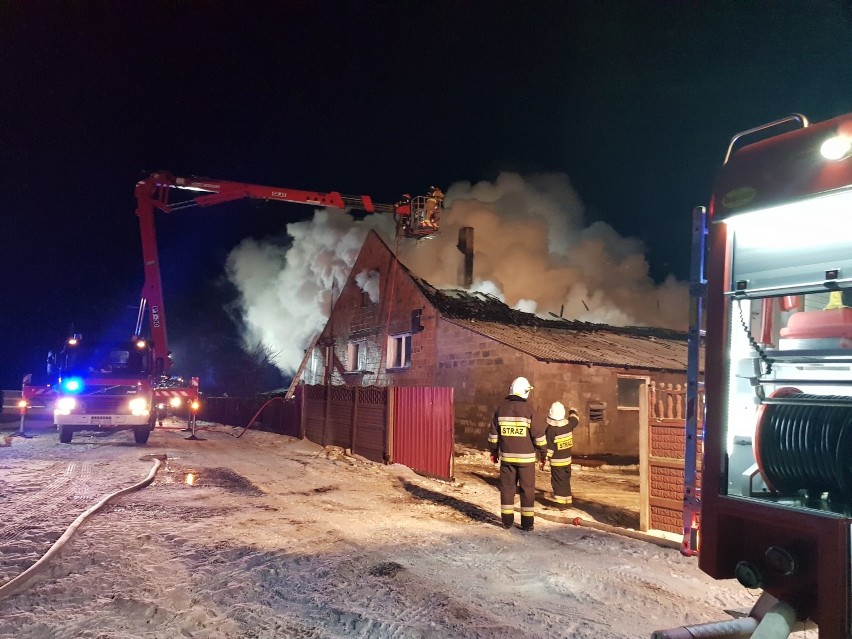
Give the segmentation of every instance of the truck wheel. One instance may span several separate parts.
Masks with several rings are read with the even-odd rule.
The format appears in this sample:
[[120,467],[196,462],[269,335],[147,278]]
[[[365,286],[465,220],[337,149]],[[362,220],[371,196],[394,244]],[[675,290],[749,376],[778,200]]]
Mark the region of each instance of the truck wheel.
[[73,434],[73,430],[68,426],[58,426],[59,438],[60,443],[66,444],[71,443]]
[[147,427],[143,427],[134,429],[134,436],[136,444],[146,444],[149,438],[151,430]]

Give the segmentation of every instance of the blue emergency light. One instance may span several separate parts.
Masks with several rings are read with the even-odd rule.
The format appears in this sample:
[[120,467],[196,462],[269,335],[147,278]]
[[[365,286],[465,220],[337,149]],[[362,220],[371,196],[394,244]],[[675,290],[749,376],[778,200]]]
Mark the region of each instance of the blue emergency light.
[[78,393],[82,391],[83,385],[83,381],[79,378],[74,377],[63,380],[61,383],[62,388],[65,392],[72,393]]

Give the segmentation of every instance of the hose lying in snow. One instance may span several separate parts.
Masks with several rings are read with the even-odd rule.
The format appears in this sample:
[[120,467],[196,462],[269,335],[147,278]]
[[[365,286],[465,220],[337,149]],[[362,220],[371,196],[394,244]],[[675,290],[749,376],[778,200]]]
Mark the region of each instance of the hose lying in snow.
[[612,533],[632,538],[657,544],[662,546],[680,549],[681,543],[673,540],[630,529],[621,528],[595,521],[586,520],[576,516],[571,523],[577,526],[587,527]]
[[111,501],[128,493],[139,490],[151,484],[161,466],[166,459],[166,455],[150,455],[154,465],[146,478],[139,483],[107,495],[94,505],[79,515],[76,519],[46,553],[29,568],[2,586],[0,586],[0,599],[10,595],[17,591],[34,576],[44,569],[51,558],[56,555],[84,522],[91,516],[100,510]]

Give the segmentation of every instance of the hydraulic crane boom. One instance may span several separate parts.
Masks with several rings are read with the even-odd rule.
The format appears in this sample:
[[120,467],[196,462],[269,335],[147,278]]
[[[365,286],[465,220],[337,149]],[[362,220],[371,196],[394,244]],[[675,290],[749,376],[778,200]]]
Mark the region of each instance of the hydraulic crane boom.
[[[140,335],[147,306],[153,345],[155,370],[166,375],[171,365],[168,347],[166,320],[154,220],[154,210],[170,212],[196,206],[208,206],[246,198],[278,201],[344,209],[350,208],[372,213],[394,213],[398,234],[412,238],[427,238],[437,233],[440,213],[444,196],[440,189],[432,187],[428,195],[412,198],[408,194],[395,204],[374,203],[371,197],[366,195],[353,196],[332,192],[325,193],[196,177],[177,177],[168,172],[160,171],[151,174],[136,184],[135,193],[142,240],[144,279],[136,333]],[[172,201],[171,195],[179,190],[204,193],[187,199]]]

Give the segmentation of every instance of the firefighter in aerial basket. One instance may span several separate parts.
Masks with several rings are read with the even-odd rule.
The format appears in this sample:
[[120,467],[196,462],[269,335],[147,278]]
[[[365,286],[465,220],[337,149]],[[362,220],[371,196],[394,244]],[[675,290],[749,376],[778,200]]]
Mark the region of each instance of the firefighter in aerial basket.
[[[563,510],[567,508],[572,504],[571,479],[571,472],[573,437],[573,431],[579,424],[579,415],[577,410],[573,407],[568,410],[567,418],[564,405],[557,401],[552,404],[548,413],[546,434],[547,444],[547,458],[550,462],[551,474],[551,485],[553,492],[553,499],[558,509]],[[546,461],[542,458],[539,469],[544,470]]]
[[521,530],[532,531],[534,524],[535,481],[535,465],[538,458],[544,459],[546,455],[546,442],[545,429],[527,400],[533,387],[525,377],[518,377],[511,384],[510,393],[501,403],[495,412],[490,427],[488,440],[493,464],[500,462],[500,474],[501,518],[504,528],[511,528],[514,523],[514,502],[516,492],[520,492],[521,514]]

